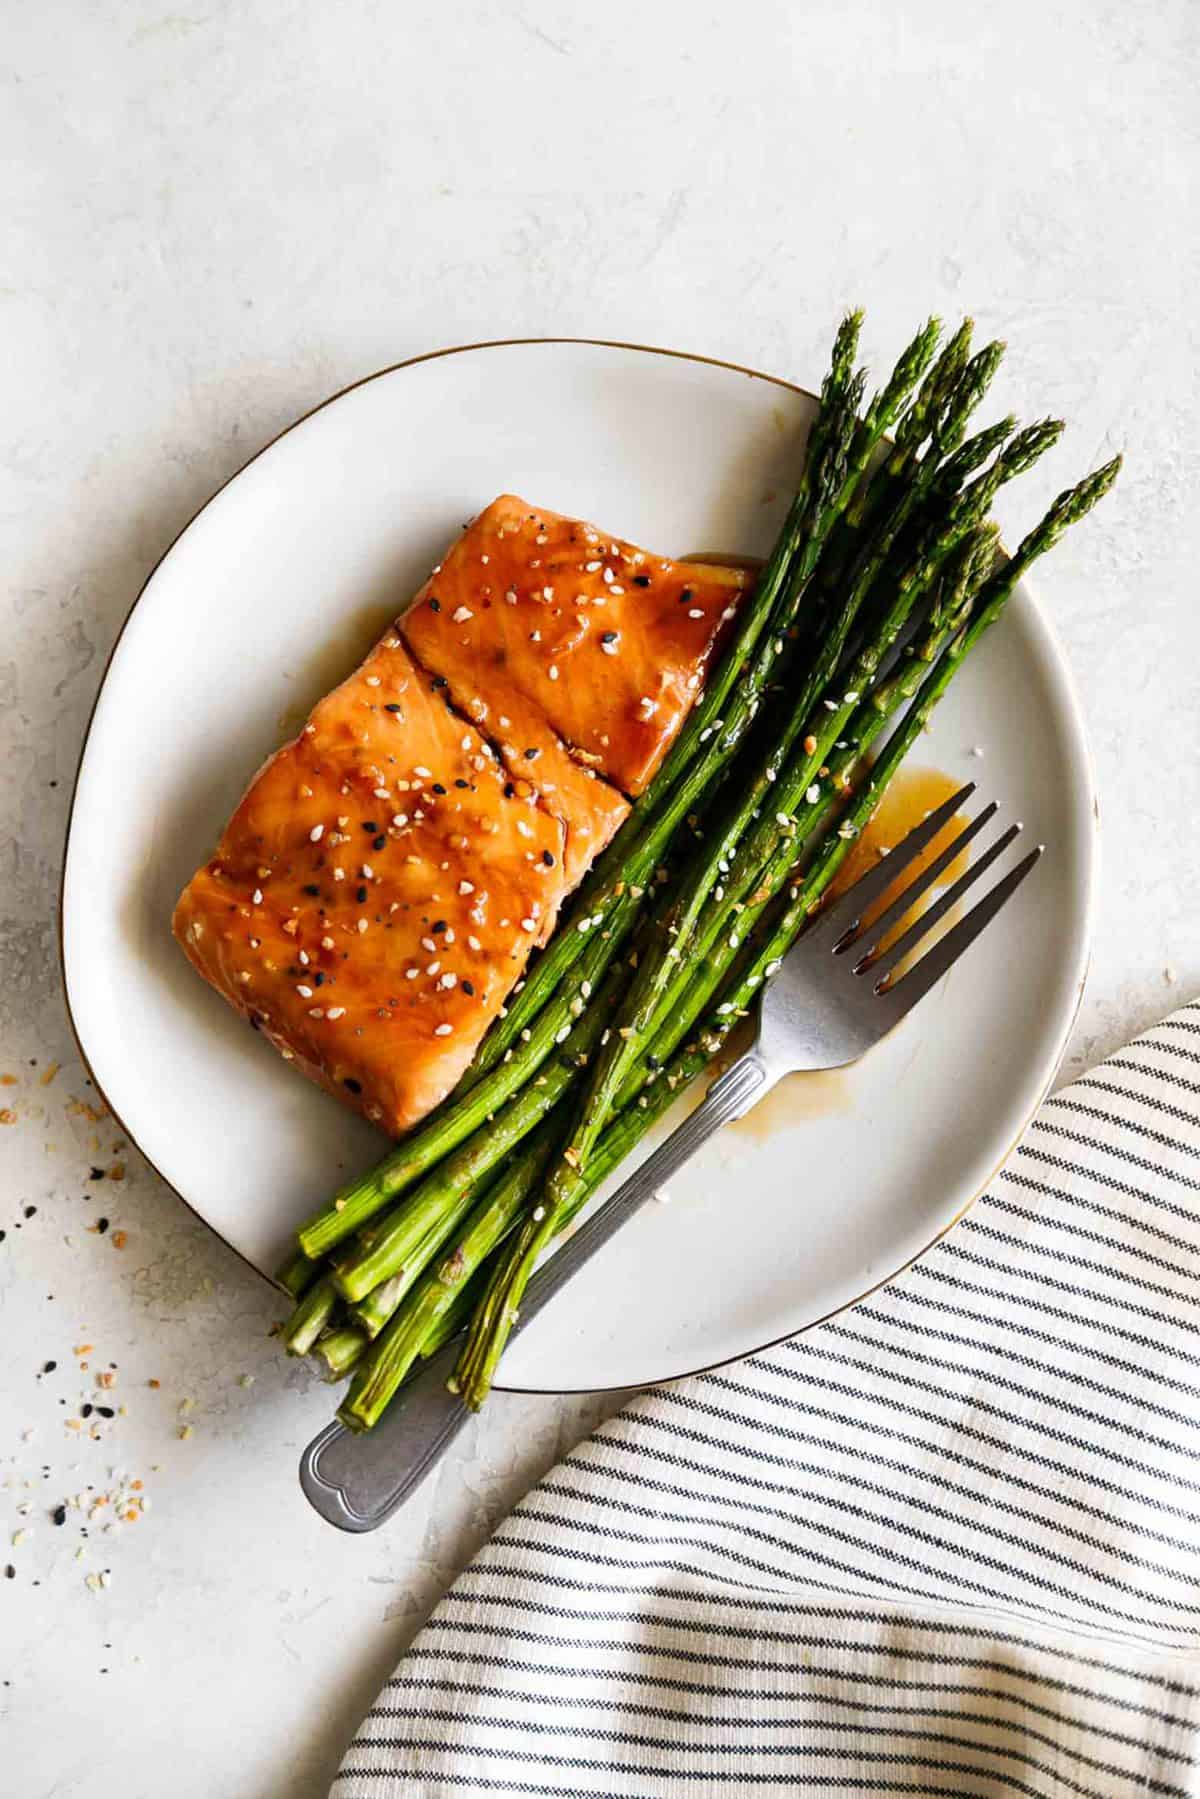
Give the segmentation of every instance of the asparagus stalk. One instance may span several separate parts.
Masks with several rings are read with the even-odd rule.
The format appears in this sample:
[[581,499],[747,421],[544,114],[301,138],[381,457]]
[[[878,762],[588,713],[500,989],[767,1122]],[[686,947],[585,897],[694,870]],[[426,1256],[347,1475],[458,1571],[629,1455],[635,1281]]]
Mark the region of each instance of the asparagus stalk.
[[[1018,580],[1033,561],[1055,544],[1070,524],[1083,517],[1110,488],[1121,466],[1118,457],[1060,496],[1010,560],[989,579],[979,597],[976,617],[962,627],[924,682],[902,726],[891,738],[836,833],[828,837],[811,868],[798,880],[791,899],[770,928],[761,933],[695,1042],[676,1055],[663,1080],[645,1093],[628,1116],[644,1131],[668,1107],[678,1089],[693,1078],[722,1047],[730,1031],[787,954],[847,852],[849,844],[870,817],[882,793],[965,658],[1000,613]],[[472,1324],[454,1379],[467,1405],[476,1410],[483,1401],[515,1319],[526,1284],[547,1237],[547,1219],[528,1215],[505,1249]],[[558,1219],[549,1221],[551,1233],[570,1202],[571,1192],[565,1191]]]
[[304,1356],[309,1353],[321,1332],[329,1323],[338,1302],[338,1293],[331,1279],[326,1275],[314,1282],[298,1301],[284,1327],[282,1334],[287,1354],[295,1356]]
[[293,1299],[299,1299],[317,1277],[319,1271],[315,1263],[306,1256],[298,1249],[285,1262],[278,1270],[275,1276],[276,1283],[291,1295]]
[[356,1366],[368,1347],[368,1339],[362,1331],[349,1327],[344,1327],[329,1332],[317,1341],[311,1353],[324,1364],[324,1378],[331,1383],[344,1379]]
[[[636,920],[641,889],[648,884],[677,826],[704,787],[729,763],[755,712],[792,616],[802,599],[822,542],[844,492],[846,447],[853,440],[861,381],[849,374],[858,327],[854,315],[840,331],[818,425],[818,449],[769,565],[751,600],[748,629],[741,631],[720,667],[735,663],[727,683],[717,671],[729,702],[722,721],[701,726],[689,767],[628,848],[628,822],[616,841],[627,846],[613,865],[621,876],[589,883],[508,1011],[482,1047],[476,1066],[487,1075],[458,1095],[367,1174],[352,1181],[298,1231],[301,1248],[313,1260],[325,1254],[438,1163],[516,1093],[554,1047],[579,998],[587,996]],[[684,729],[709,705],[707,695]],[[742,663],[757,642],[758,648],[747,669]],[[772,628],[765,644],[758,642],[767,624]]]

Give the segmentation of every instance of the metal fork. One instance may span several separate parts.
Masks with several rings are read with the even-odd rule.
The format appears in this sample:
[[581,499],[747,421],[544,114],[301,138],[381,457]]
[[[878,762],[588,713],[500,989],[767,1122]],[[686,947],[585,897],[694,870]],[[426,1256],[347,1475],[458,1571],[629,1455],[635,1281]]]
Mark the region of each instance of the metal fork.
[[[789,1073],[834,1068],[853,1062],[884,1036],[927,994],[998,913],[1038,861],[1042,845],[1028,853],[898,979],[888,978],[1007,849],[1022,828],[1014,823],[889,945],[887,935],[991,821],[998,807],[992,801],[867,924],[864,917],[976,791],[970,782],[911,831],[891,852],[821,912],[786,958],[762,997],[754,1042],[711,1086],[704,1100],[658,1149],[558,1249],[527,1286],[516,1331],[525,1327],[568,1281],[721,1126],[742,1116]],[[310,1443],[300,1463],[301,1488],[322,1518],[349,1532],[374,1530],[411,1493],[471,1415],[445,1386],[462,1346],[457,1339],[444,1346],[395,1400],[373,1432],[357,1436],[335,1422]]]

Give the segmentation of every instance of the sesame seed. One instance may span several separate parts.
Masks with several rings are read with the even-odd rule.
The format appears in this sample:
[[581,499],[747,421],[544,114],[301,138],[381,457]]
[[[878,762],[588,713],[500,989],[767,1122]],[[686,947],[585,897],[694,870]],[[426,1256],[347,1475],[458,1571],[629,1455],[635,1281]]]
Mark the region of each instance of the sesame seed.
[[431,978],[437,975],[440,971],[440,962],[435,960],[428,964],[425,970],[426,975]]
[[261,888],[256,888],[252,895],[252,903],[258,905],[262,903],[263,899],[263,894]]
[[820,799],[820,786],[818,782],[814,782],[808,788],[806,792],[806,799],[809,804],[814,804]]
[[615,578],[613,570],[609,567],[605,567],[602,572],[602,579],[607,584],[611,584]]
[[309,1015],[314,1018],[323,1018],[325,1014],[323,1008],[319,1007],[313,1007],[309,1009]]
[[382,800],[386,800],[390,798],[389,790],[382,788],[378,788],[373,791],[373,796]]
[[438,985],[440,990],[452,990],[457,984],[457,976],[452,972],[449,971],[441,975]]
[[703,609],[699,608],[689,608],[687,616],[692,619],[702,619],[704,615]]
[[557,681],[559,677],[559,672],[556,665],[551,664],[548,669],[548,678],[552,681]]
[[847,692],[844,698],[844,703],[849,705],[857,702],[860,696],[858,690],[852,690]]
[[377,687],[381,684],[379,676],[374,675],[366,677],[366,684],[371,687]]
[[825,709],[832,712],[838,710],[837,702],[826,698],[822,703]]
[[482,947],[479,939],[472,935],[467,936],[467,946],[474,952],[479,952]]
[[313,989],[307,985],[301,984],[296,986],[296,991],[299,996],[306,999],[313,997]]
[[326,1015],[329,1020],[335,1020],[343,1016],[345,1012],[345,1007],[333,1007],[328,1009]]
[[310,841],[315,843],[320,841],[324,833],[324,824],[317,824],[310,830],[309,837]]
[[409,822],[408,815],[404,813],[393,814],[392,823],[393,827],[398,828],[404,828]]
[[413,966],[406,970],[406,978],[410,980],[416,979],[420,972],[419,967]]
[[366,918],[360,917],[357,922],[357,930],[359,934],[365,933],[368,928],[368,922]]
[[465,622],[474,616],[470,608],[463,606],[459,606],[452,615],[452,622],[459,623]]
[[531,917],[527,917],[521,920],[521,928],[527,932],[532,933],[536,932],[537,927],[537,923],[535,919]]
[[[425,780],[432,778],[432,772],[426,767],[422,765],[418,765],[414,767],[413,773],[420,779]],[[365,828],[374,829],[374,827],[370,826]]]
[[436,1027],[434,1035],[441,1037],[451,1034],[452,1030],[451,1023],[443,1023]]

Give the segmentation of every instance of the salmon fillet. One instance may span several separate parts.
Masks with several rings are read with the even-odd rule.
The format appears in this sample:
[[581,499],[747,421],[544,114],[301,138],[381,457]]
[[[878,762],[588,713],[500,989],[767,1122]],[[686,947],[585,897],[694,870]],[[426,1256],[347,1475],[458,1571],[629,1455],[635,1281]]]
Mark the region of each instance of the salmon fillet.
[[[197,970],[302,1072],[395,1136],[408,1129],[451,1092],[521,974],[532,949],[551,934],[563,900],[627,815],[631,793],[656,765],[678,728],[737,588],[730,571],[665,562],[607,538],[600,571],[577,565],[594,561],[591,528],[506,497],[494,503],[457,541],[405,619],[390,629],[359,668],[316,706],[300,734],[271,757],[253,780],[209,860],[185,888],[174,913],[174,933]],[[555,650],[580,690],[566,704],[542,707],[549,653],[529,633],[557,626],[557,609],[539,588],[570,582],[573,607],[588,610],[588,630],[572,625],[574,648]],[[626,668],[597,648],[592,608],[625,642]],[[632,687],[646,685],[657,656],[660,714],[639,718]],[[613,594],[617,570],[647,574],[651,585]],[[464,610],[482,621],[473,645],[463,642]],[[520,634],[514,619],[539,620]]]
[[[402,622],[403,633],[424,666],[448,679],[456,703],[482,722],[485,718],[511,768],[519,768],[525,722],[544,721],[583,765],[604,776],[626,795],[637,796],[650,781],[700,688],[705,666],[748,578],[742,570],[660,558],[585,524],[505,495],[493,502],[449,551]],[[492,715],[498,707],[513,723],[505,730]]]

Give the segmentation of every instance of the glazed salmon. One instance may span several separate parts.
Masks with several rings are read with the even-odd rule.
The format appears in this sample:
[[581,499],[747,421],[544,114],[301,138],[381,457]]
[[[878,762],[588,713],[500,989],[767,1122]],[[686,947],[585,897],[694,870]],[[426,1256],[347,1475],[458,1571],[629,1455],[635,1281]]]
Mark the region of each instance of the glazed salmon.
[[[663,559],[587,525],[505,494],[492,503],[449,551],[401,624],[406,637],[423,665],[448,679],[455,702],[488,725],[498,742],[518,746],[509,766],[520,767],[520,727],[528,720],[544,721],[583,765],[604,776],[626,795],[637,796],[652,777],[701,686],[704,668],[748,578],[743,570]],[[514,722],[508,730],[495,728],[496,707]]]
[[[317,705],[299,736],[270,758],[244,795],[211,859],[192,878],[175,908],[174,933],[198,971],[301,1071],[396,1136],[406,1131],[452,1090],[525,967],[530,951],[550,935],[563,900],[628,812],[629,800],[675,734],[738,589],[728,571],[666,563],[604,537],[606,561],[593,571],[593,529],[506,497],[494,503],[455,544],[404,620],[390,629],[356,672]],[[554,688],[543,631],[570,634],[559,684],[579,688],[564,704],[542,707],[539,691]],[[565,627],[546,587],[571,586],[572,604],[589,622]],[[638,717],[654,658],[659,658],[654,718]],[[599,645],[609,628],[620,632],[626,665]],[[465,612],[482,623],[464,642]]]

